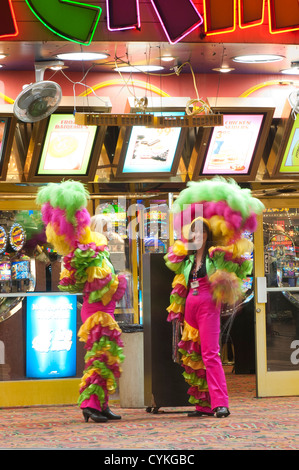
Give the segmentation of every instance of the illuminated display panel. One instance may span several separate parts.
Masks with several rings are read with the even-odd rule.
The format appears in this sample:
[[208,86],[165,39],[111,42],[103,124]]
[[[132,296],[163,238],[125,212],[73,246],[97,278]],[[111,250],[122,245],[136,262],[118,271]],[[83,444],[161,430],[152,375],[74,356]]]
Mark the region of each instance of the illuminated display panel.
[[[159,176],[172,175],[176,173],[186,134],[186,129],[182,128],[151,128],[143,126],[134,126],[127,129],[123,145],[121,152],[119,165],[117,171],[117,176],[125,177],[128,176],[136,177],[143,176]],[[152,114],[165,116],[170,115],[175,116],[184,115],[184,112],[161,112]]]
[[33,378],[52,378],[71,377],[76,375],[76,333],[77,311],[77,297],[74,295],[42,295],[40,296],[27,296],[26,328],[26,376]]
[[16,119],[14,117],[3,114],[2,115],[0,110],[0,180],[6,180],[7,171],[11,153],[14,135],[16,123]]
[[299,116],[297,115],[292,128],[286,147],[279,170],[280,173],[297,173],[299,176]]
[[9,123],[9,118],[1,118],[1,115],[0,118],[0,165],[2,165],[4,153],[5,153],[5,149],[7,142],[8,131],[10,122]]
[[299,136],[299,121],[298,117],[294,116],[292,108],[288,98],[283,108],[281,116],[279,120],[273,141],[272,147],[266,165],[268,173],[272,179],[284,180],[285,179],[289,181],[291,179],[298,180],[299,176],[299,162],[298,158]]
[[231,175],[238,175],[243,174],[248,175],[249,173],[262,126],[264,118],[264,114],[223,114],[223,125],[212,129],[211,137],[202,170],[202,175],[228,174]]
[[92,126],[76,125],[74,115],[68,112],[54,113],[48,118],[38,122],[32,135],[30,145],[31,149],[28,153],[25,166],[29,168],[27,179],[30,181],[61,181],[62,178],[67,177],[84,182],[93,180],[96,170],[106,130],[106,126]]
[[[249,181],[254,180],[263,154],[270,129],[275,108],[264,106],[257,106],[256,102],[248,101],[249,106],[244,105],[244,100],[228,98],[224,98],[222,105],[214,106],[210,103],[212,112],[223,116],[223,126],[199,129],[197,140],[191,157],[188,171],[194,180],[203,177],[212,177],[216,175],[222,175],[227,177],[231,177],[238,181]],[[232,104],[224,104],[230,102]]]
[[75,124],[75,119],[73,115],[67,114],[53,114],[50,117],[47,131],[39,165],[37,175],[86,175],[89,162],[97,130],[97,126],[82,126]]

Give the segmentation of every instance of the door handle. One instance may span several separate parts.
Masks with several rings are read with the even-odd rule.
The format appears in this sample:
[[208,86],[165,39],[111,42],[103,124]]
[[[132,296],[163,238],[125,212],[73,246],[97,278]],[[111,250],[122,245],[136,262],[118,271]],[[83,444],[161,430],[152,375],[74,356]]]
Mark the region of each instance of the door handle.
[[266,277],[258,277],[256,278],[257,296],[257,303],[267,303],[267,292]]

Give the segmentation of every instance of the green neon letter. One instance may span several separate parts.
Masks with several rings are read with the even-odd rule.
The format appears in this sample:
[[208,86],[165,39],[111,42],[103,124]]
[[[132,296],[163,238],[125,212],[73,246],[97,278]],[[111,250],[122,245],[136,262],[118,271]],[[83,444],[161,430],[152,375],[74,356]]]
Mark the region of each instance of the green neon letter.
[[90,5],[80,2],[69,0],[26,0],[27,5],[42,23],[53,32],[65,39],[87,45],[91,43],[94,33],[101,15],[102,9],[98,6]]

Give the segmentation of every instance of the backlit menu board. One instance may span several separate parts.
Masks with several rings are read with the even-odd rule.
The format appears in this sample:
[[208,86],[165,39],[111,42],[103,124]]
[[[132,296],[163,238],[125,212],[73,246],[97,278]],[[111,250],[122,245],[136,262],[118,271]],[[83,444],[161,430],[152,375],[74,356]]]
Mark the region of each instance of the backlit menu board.
[[123,173],[135,173],[170,172],[172,168],[177,146],[181,131],[181,128],[155,128],[141,127],[133,127],[128,146],[124,163]]
[[[6,112],[6,105],[2,105],[0,111],[0,180],[2,181],[6,180],[6,179],[12,148],[17,119],[13,116]],[[8,107],[10,108],[10,104]]]
[[[179,161],[186,136],[186,129],[182,128],[160,128],[141,126],[132,126],[131,128],[127,128],[122,145],[117,172],[117,177],[155,177],[176,175],[176,173]],[[170,116],[181,116],[185,114],[184,112],[174,111],[172,112],[164,111],[162,112],[153,112],[154,115]]]
[[292,128],[286,147],[282,160],[279,170],[280,173],[299,173],[299,116],[297,115]]
[[85,175],[87,172],[93,146],[97,130],[97,126],[85,126],[75,124],[75,117],[71,114],[52,114],[50,117],[45,139],[38,168],[37,175]]
[[248,174],[252,161],[264,118],[264,114],[223,114],[223,126],[218,126],[213,129],[210,141],[204,162],[202,172],[203,175],[225,174],[236,175]]

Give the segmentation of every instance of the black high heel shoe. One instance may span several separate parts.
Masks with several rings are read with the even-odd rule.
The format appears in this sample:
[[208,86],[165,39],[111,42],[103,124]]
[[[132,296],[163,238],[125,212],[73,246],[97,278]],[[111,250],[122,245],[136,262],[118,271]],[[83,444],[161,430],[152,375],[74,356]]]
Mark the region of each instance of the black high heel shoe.
[[203,412],[196,410],[195,411],[189,412],[188,413],[188,417],[196,417],[209,416],[213,416],[213,413]]
[[95,409],[91,408],[84,408],[83,411],[83,415],[86,423],[87,421],[88,423],[89,418],[98,423],[102,422],[107,422],[108,420],[109,419],[105,416],[99,411]]
[[228,409],[229,408],[223,407],[218,407],[214,409],[215,414],[217,418],[229,417],[230,413]]
[[121,419],[121,416],[117,415],[112,412],[108,406],[107,407],[107,408],[101,412],[103,416],[107,418],[109,420],[117,420]]

